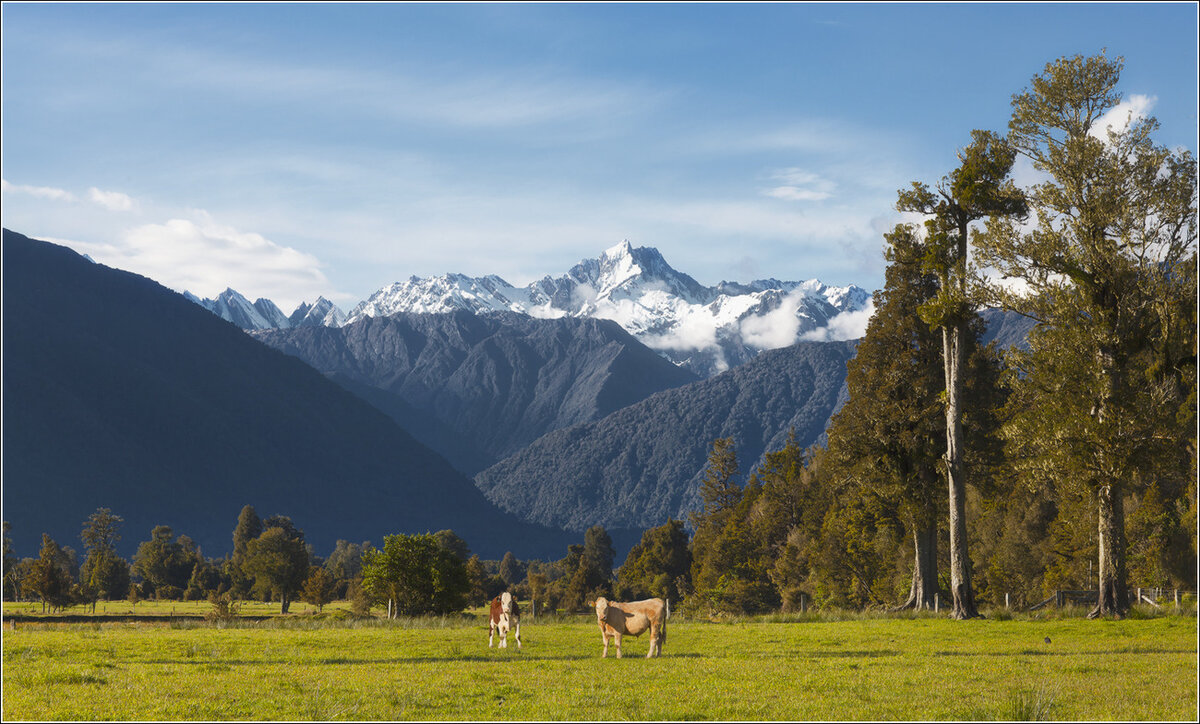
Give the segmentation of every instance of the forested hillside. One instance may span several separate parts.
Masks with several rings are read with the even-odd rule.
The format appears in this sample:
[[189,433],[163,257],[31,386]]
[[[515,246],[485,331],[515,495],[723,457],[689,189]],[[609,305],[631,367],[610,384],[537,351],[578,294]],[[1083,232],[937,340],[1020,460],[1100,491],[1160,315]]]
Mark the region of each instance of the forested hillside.
[[512,313],[459,311],[442,314],[399,313],[388,317],[364,317],[344,327],[307,327],[254,333],[264,343],[299,358],[383,410],[418,439],[438,451],[462,471],[472,474],[514,453],[546,433],[599,418],[658,392],[695,381],[698,376],[665,360],[609,320],[569,318],[539,319]]
[[490,499],[505,509],[542,524],[580,529],[596,524],[612,527],[643,527],[657,525],[699,507],[699,482],[711,440],[721,437],[734,437],[741,458],[747,462],[746,473],[765,451],[782,447],[790,430],[805,446],[818,441],[839,401],[844,382],[846,361],[853,355],[854,342],[808,343],[763,353],[753,361],[705,381],[662,392],[594,422],[581,424],[546,435],[515,455],[477,475],[476,482]]

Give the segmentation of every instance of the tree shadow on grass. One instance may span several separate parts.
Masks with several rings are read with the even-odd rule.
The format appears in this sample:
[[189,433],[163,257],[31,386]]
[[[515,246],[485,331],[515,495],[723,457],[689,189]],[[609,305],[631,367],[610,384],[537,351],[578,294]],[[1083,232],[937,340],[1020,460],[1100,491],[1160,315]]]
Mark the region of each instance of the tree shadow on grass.
[[1137,648],[1126,650],[1098,651],[1094,650],[1082,651],[1053,651],[1042,649],[1025,649],[1014,651],[935,651],[931,652],[933,656],[966,657],[984,656],[993,657],[1028,656],[1111,656],[1161,654],[1184,654],[1193,655],[1197,654],[1197,649]]

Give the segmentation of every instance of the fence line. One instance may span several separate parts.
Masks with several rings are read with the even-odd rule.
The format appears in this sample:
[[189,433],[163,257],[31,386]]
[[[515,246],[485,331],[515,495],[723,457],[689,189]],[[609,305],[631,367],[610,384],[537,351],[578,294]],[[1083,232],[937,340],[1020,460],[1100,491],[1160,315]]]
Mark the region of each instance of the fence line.
[[[1056,607],[1061,608],[1069,603],[1074,604],[1096,604],[1099,599],[1099,590],[1076,590],[1058,589],[1048,598],[1028,608],[1028,611],[1035,611],[1053,603]],[[1174,609],[1180,608],[1181,595],[1196,594],[1195,591],[1177,589],[1155,588],[1137,588],[1129,590],[1129,598],[1135,603],[1146,603],[1158,608],[1162,608],[1156,599],[1167,598],[1169,592],[1173,592]]]

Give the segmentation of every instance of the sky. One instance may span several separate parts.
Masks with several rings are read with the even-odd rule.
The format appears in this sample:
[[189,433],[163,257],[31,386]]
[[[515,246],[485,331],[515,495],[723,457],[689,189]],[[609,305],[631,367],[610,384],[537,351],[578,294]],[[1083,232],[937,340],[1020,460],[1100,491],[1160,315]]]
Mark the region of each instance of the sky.
[[1125,60],[1120,87],[1131,107],[1160,120],[1156,142],[1197,152],[1197,5],[1193,3],[349,4],[84,4],[4,2],[2,10],[2,226],[70,246],[96,260],[208,298],[231,286],[249,298],[270,297],[286,312],[321,295],[348,309],[381,287],[410,276],[498,274],[517,286],[561,273],[623,240],[659,249],[670,264],[704,284],[769,278],[877,288],[883,281],[883,233],[903,218],[893,209],[897,190],[917,180],[932,184],[952,169],[973,128],[1005,131],[1013,97],[1058,57],[1105,53]]

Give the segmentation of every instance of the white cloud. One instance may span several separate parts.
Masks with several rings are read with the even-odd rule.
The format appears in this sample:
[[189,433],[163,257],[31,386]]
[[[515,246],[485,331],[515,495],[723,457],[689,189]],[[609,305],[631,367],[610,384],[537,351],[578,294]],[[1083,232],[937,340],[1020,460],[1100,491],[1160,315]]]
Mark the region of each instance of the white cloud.
[[103,191],[95,187],[91,187],[88,192],[88,198],[93,202],[110,210],[117,211],[131,211],[134,207],[134,202],[132,198],[123,193],[112,191]]
[[1138,94],[1133,94],[1112,108],[1095,121],[1089,131],[1089,135],[1107,142],[1109,130],[1119,133],[1125,130],[1134,122],[1147,117],[1157,101],[1157,97]]
[[0,186],[4,193],[24,194],[40,198],[70,202],[75,200],[74,195],[67,191],[61,189],[50,187],[43,187],[11,184],[5,179],[0,179]]
[[797,312],[806,290],[797,289],[784,297],[777,308],[761,315],[748,317],[741,322],[740,329],[743,341],[748,345],[764,349],[777,349],[796,343],[801,321],[797,316]]
[[287,313],[301,301],[313,301],[317,296],[336,297],[316,257],[273,242],[256,233],[243,231],[216,223],[206,212],[197,212],[195,219],[173,219],[161,224],[147,224],[119,232],[115,241],[104,243],[70,243],[71,247],[104,264],[147,276],[177,291],[189,291],[201,297],[214,297],[229,286],[251,299],[268,297]]
[[810,331],[801,336],[801,340],[808,341],[842,341],[858,339],[864,336],[869,321],[875,310],[873,300],[870,298],[862,310],[843,312],[832,318],[826,327]]

